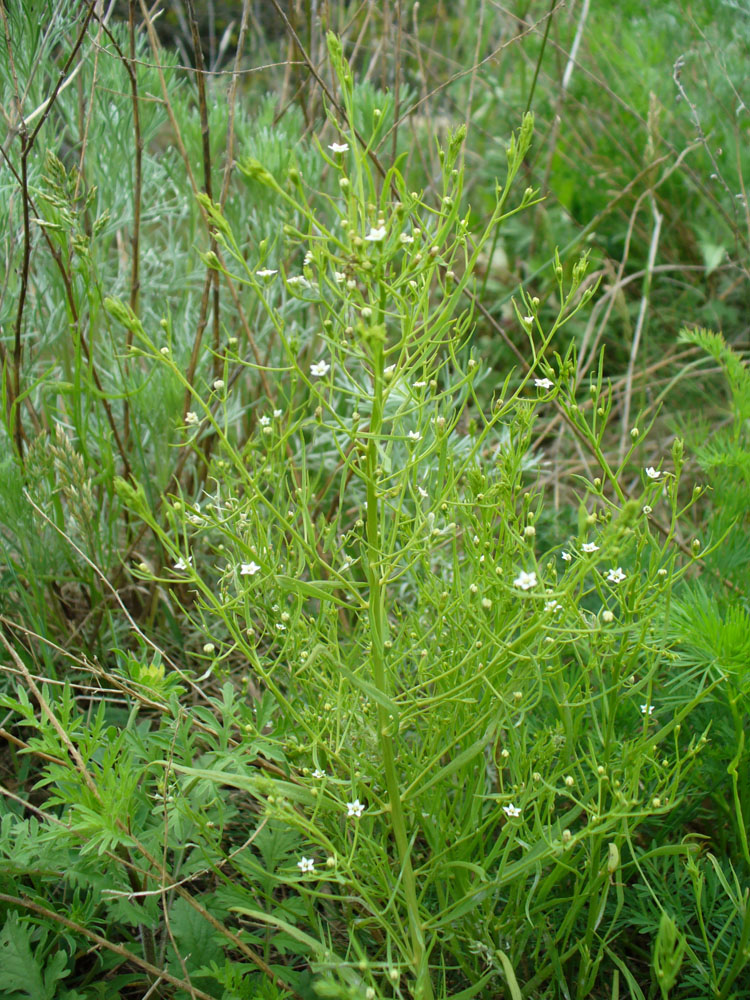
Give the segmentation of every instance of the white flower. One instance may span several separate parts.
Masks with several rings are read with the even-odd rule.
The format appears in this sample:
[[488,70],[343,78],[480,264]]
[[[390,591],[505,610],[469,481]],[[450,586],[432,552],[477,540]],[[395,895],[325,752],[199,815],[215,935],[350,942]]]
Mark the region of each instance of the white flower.
[[535,386],[541,388],[548,389],[553,387],[553,383],[550,379],[545,377],[546,378],[539,378],[535,379]]
[[652,512],[652,507],[649,505],[644,505],[642,509],[642,512],[647,516],[651,514]]
[[262,415],[259,419],[259,422],[263,427],[267,426],[270,422],[270,418],[266,415]]
[[515,818],[521,815],[521,808],[512,804],[502,807],[504,813],[510,818]]
[[519,575],[513,582],[513,586],[523,590],[527,590],[537,585],[537,579],[535,571],[528,573],[525,571],[520,571]]
[[344,153],[349,151],[349,145],[346,143],[338,143],[334,142],[327,147],[334,153]]
[[417,441],[421,440],[421,434],[417,431],[408,431],[408,438],[413,441]]
[[561,556],[562,560],[568,562],[572,560],[572,554],[566,551],[562,551]]
[[300,861],[296,864],[302,873],[314,873],[314,859],[302,857]]
[[270,277],[277,274],[279,270],[273,269],[263,268],[255,272],[257,277],[265,278]]
[[187,561],[181,557],[175,562],[173,566],[174,570],[179,571],[186,571],[189,567],[192,561],[192,556],[188,556]]
[[427,386],[427,382],[423,380],[420,380],[413,383],[413,388],[422,388],[426,386]]
[[274,409],[273,414],[274,418],[278,418],[277,419],[281,417],[283,413],[283,409]]
[[240,569],[240,575],[246,576],[244,575],[252,576],[256,574],[261,568],[258,564],[251,560],[249,563],[242,563]]
[[423,487],[419,486],[418,488],[418,492],[421,498],[425,499],[428,497],[428,493]]
[[650,716],[654,710],[654,705],[642,704],[640,706],[640,710],[642,714]]
[[654,480],[658,480],[662,475],[661,471],[656,469],[652,466],[650,466],[645,469],[646,474],[650,479]]
[[528,325],[530,326],[533,322],[534,321],[534,317],[530,315],[523,317],[523,322]]
[[562,606],[555,600],[550,600],[545,602],[544,609],[547,612],[556,612],[561,610]]
[[193,411],[189,411],[185,417],[185,423],[188,425],[196,425],[200,423],[200,420],[197,414]]
[[311,375],[315,377],[324,377],[330,369],[330,365],[324,360],[318,362],[311,365],[310,370]]
[[615,569],[610,569],[607,575],[607,579],[609,582],[616,583],[622,582],[626,577],[620,566]]
[[325,778],[326,774],[325,770],[317,768],[312,772],[312,777],[316,779],[320,779]]
[[303,276],[300,275],[296,276],[288,277],[287,282],[290,286],[295,287],[297,286],[305,288],[309,288],[310,284],[309,280]]
[[347,802],[346,804],[348,817],[360,818],[365,808],[365,806],[357,798],[352,802]]
[[334,278],[337,283],[344,281],[346,276],[344,272],[334,271]]
[[224,379],[216,379],[213,383],[213,387],[217,392],[223,389],[225,385]]
[[592,553],[599,550],[599,548],[596,544],[592,542],[593,543],[584,543],[582,546],[582,551],[585,553]]
[[609,610],[605,610],[602,614],[602,620],[606,623],[611,623],[614,619],[614,614]]
[[404,233],[402,233],[399,237],[400,242],[405,245],[414,243],[414,236]]
[[371,242],[380,242],[384,240],[386,236],[386,230],[385,226],[376,228],[372,228],[369,233],[365,236],[365,240]]

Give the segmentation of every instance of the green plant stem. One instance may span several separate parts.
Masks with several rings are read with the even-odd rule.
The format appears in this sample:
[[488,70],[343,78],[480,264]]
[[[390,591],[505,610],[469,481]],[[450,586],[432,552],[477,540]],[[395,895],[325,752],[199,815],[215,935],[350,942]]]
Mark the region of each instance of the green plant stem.
[[743,720],[737,709],[735,698],[729,697],[729,704],[735,727],[737,751],[727,768],[727,773],[731,776],[738,832],[741,843],[743,856],[747,864],[750,865],[750,854],[738,783],[738,768],[744,752],[745,738]]
[[[380,536],[381,530],[377,489],[378,471],[378,441],[383,421],[383,378],[384,356],[383,344],[379,340],[374,342],[374,388],[370,431],[366,455],[367,497],[366,548],[369,597],[370,655],[373,683],[386,700],[390,697],[385,667],[385,646],[386,617],[385,613],[386,583],[381,574],[382,568]],[[412,945],[413,963],[416,979],[414,995],[417,1000],[431,1000],[433,995],[419,911],[415,878],[410,855],[410,849],[396,768],[391,730],[394,724],[384,704],[378,703],[378,737],[388,798],[388,813],[401,867]]]

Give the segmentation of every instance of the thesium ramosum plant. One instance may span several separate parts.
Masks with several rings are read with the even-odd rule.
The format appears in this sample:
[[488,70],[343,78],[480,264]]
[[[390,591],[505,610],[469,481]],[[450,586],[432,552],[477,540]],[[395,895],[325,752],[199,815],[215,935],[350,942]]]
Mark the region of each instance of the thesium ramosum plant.
[[[0,660],[9,679],[0,696],[0,730],[11,751],[0,806],[0,993],[12,1000],[314,998],[432,1000],[656,997],[742,997],[750,937],[745,820],[750,812],[743,715],[748,697],[742,662],[746,611],[726,612],[724,583],[741,592],[740,576],[722,565],[740,509],[695,539],[690,522],[706,490],[691,483],[680,437],[659,461],[643,458],[653,412],[612,432],[614,396],[603,351],[580,387],[577,348],[561,348],[596,292],[586,252],[570,265],[555,255],[544,303],[520,286],[511,303],[527,363],[497,371],[480,351],[475,322],[490,311],[486,266],[505,233],[543,203],[535,189],[515,193],[534,141],[531,113],[511,137],[488,217],[466,202],[465,125],[447,134],[437,153],[439,181],[417,190],[403,154],[382,165],[394,97],[356,85],[340,39],[331,32],[326,48],[337,86],[318,137],[292,144],[275,138],[270,116],[235,149],[239,176],[163,208],[170,228],[187,242],[185,272],[208,270],[178,301],[147,286],[183,259],[163,250],[157,210],[144,214],[141,292],[133,266],[110,272],[105,204],[90,227],[76,173],[51,150],[31,189],[60,282],[29,297],[93,340],[89,356],[76,338],[59,362],[67,378],[24,385],[23,358],[4,385],[5,480],[0,491],[0,525],[26,525],[3,549]],[[727,453],[746,474],[747,370],[721,338],[704,331],[691,335],[727,372],[734,404],[733,428],[698,454],[717,492]],[[550,454],[535,447],[537,430],[554,413],[584,459],[564,487],[576,504],[564,531],[544,475]],[[133,70],[134,85],[180,104],[168,63],[135,65],[136,40],[116,31],[103,38]],[[44,561],[72,569],[80,590],[57,588],[47,636],[7,610],[45,606]],[[703,849],[702,802],[730,787],[723,834],[734,849],[730,860]],[[51,623],[64,627],[73,597],[90,602],[58,646]],[[42,431],[52,390],[61,397],[54,438]],[[94,365],[96,342],[114,346],[110,370]],[[177,159],[147,165],[165,188]],[[121,97],[127,81],[109,65],[106,86]],[[712,744],[713,727],[724,724],[728,744]]]
[[[644,820],[670,810],[701,740],[681,735],[682,723],[702,694],[671,712],[660,703],[667,667],[664,620],[677,571],[671,539],[679,513],[680,447],[662,468],[645,470],[641,490],[630,499],[600,449],[610,399],[600,371],[591,378],[592,407],[583,409],[571,393],[572,358],[546,358],[547,344],[592,294],[577,295],[587,267],[582,257],[567,288],[558,263],[558,320],[543,331],[526,296],[516,304],[534,362],[524,375],[491,373],[471,351],[472,311],[465,296],[479,254],[502,221],[535,201],[530,190],[513,206],[509,189],[533,138],[530,115],[507,147],[507,175],[484,231],[472,234],[461,200],[463,131],[457,130],[441,152],[444,192],[434,206],[405,187],[396,164],[380,179],[367,156],[373,137],[355,134],[351,76],[335,37],[328,40],[348,117],[322,157],[339,175],[340,198],[319,203],[294,166],[281,181],[255,160],[239,161],[242,172],[285,205],[290,218],[278,246],[261,244],[249,260],[218,207],[203,196],[218,249],[206,262],[260,299],[279,346],[270,359],[243,360],[231,343],[221,353],[222,377],[203,388],[191,386],[170,354],[169,327],[148,332],[124,304],[110,299],[108,309],[132,334],[135,353],[168,370],[192,396],[186,446],[210,452],[202,502],[175,496],[166,527],[150,512],[141,490],[121,480],[120,496],[160,539],[174,569],[160,583],[179,588],[184,615],[209,639],[215,668],[239,653],[248,663],[247,702],[226,687],[227,713],[239,712],[243,740],[229,752],[214,747],[197,760],[167,752],[150,767],[151,779],[183,795],[196,787],[240,790],[252,799],[257,833],[284,839],[284,855],[260,877],[261,846],[249,847],[216,869],[220,905],[250,922],[246,938],[259,948],[271,929],[307,958],[323,995],[474,996],[498,981],[541,985],[566,967],[579,997],[587,996],[611,947],[623,900],[623,872],[640,863],[636,831]],[[543,507],[529,446],[536,409],[557,405],[599,462],[599,477],[582,483],[579,533],[541,551],[534,528]],[[262,369],[272,390],[255,412],[256,433],[237,450],[232,381],[251,377]],[[299,247],[299,268],[286,274],[277,266],[281,242]],[[650,527],[649,511],[662,501],[670,526],[665,540]],[[265,745],[286,773],[277,777],[256,768]],[[207,859],[221,840],[221,824],[203,832]],[[290,327],[285,314],[292,300],[304,304],[304,321]],[[635,428],[626,462],[640,442]]]

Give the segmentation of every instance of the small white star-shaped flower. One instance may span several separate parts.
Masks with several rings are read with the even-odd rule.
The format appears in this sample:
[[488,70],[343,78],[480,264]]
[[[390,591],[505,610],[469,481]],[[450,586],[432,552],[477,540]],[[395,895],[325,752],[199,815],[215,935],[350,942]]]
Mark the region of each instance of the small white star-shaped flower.
[[599,550],[599,546],[592,542],[593,543],[584,543],[582,546],[582,551],[585,553],[592,553]]
[[428,497],[428,493],[423,487],[419,486],[418,486],[418,492],[421,498],[425,499]]
[[270,277],[277,274],[279,270],[273,269],[263,268],[255,272],[257,277],[264,278]]
[[347,816],[357,818],[361,817],[365,807],[357,798],[352,802],[346,802]]
[[380,242],[384,240],[386,236],[386,230],[385,226],[375,228],[374,226],[365,237],[365,241],[372,242]]
[[607,580],[613,583],[617,583],[621,582],[625,580],[626,576],[622,570],[620,566],[614,569],[610,569],[607,575]]
[[302,873],[314,873],[314,859],[302,857],[300,861],[296,864]]
[[650,466],[645,469],[646,474],[650,479],[654,480],[658,480],[662,475],[661,471],[656,469],[652,466]]
[[642,704],[640,706],[640,710],[642,714],[650,716],[654,710],[654,705]]
[[316,779],[320,779],[325,778],[326,774],[325,770],[317,768],[312,772],[312,777]]
[[525,571],[520,571],[519,575],[513,582],[514,587],[524,590],[528,590],[537,585],[537,579],[535,571],[528,573]]
[[175,562],[173,566],[174,570],[179,571],[186,571],[192,561],[192,557],[188,555],[187,561],[181,557]]
[[566,562],[570,562],[572,559],[572,554],[566,551],[562,551],[561,556],[561,558]]
[[417,431],[408,431],[408,438],[413,441],[417,441],[421,440],[421,434]]
[[521,813],[521,808],[512,804],[502,807],[504,813],[510,818],[517,818]]
[[349,151],[349,147],[348,143],[338,143],[334,142],[327,147],[334,153],[344,153]]
[[301,275],[296,276],[288,277],[287,282],[291,287],[297,287],[310,288],[310,281],[305,277]]
[[550,600],[545,602],[544,609],[546,612],[550,612],[554,613],[562,609],[562,606],[555,600]]
[[259,419],[259,423],[263,426],[267,426],[270,422],[270,418],[266,415],[262,415]]
[[324,360],[314,363],[310,367],[310,372],[313,377],[324,377],[330,369],[330,365]]
[[400,242],[405,245],[414,243],[414,236],[404,233],[402,233],[399,237]]
[[258,564],[253,561],[248,562],[250,563],[242,563],[240,569],[240,575],[247,576],[252,576],[256,574],[261,568]]
[[540,388],[547,389],[552,388],[554,383],[550,379],[545,377],[546,378],[535,378],[535,386]]

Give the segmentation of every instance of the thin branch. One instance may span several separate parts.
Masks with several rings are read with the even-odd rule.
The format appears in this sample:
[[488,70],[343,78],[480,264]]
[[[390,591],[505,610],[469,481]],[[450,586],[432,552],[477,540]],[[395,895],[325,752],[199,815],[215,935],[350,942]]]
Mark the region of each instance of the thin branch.
[[115,943],[90,930],[85,926],[66,917],[25,897],[18,897],[2,893],[0,897],[0,902],[27,910],[50,921],[58,923],[93,942],[99,947],[104,948],[121,957],[125,962],[130,963],[145,971],[157,984],[161,979],[180,989],[188,991],[193,990],[193,995],[199,1000],[216,1000],[212,996],[194,987],[165,970],[138,956],[123,946]]
[[619,460],[621,464],[624,459],[629,429],[633,379],[636,359],[642,335],[645,325],[652,281],[653,271],[661,230],[663,218],[656,205],[656,200],[652,192],[650,197],[653,221],[652,237],[650,243],[643,288],[636,327],[631,348],[625,383],[625,389],[619,450]]

